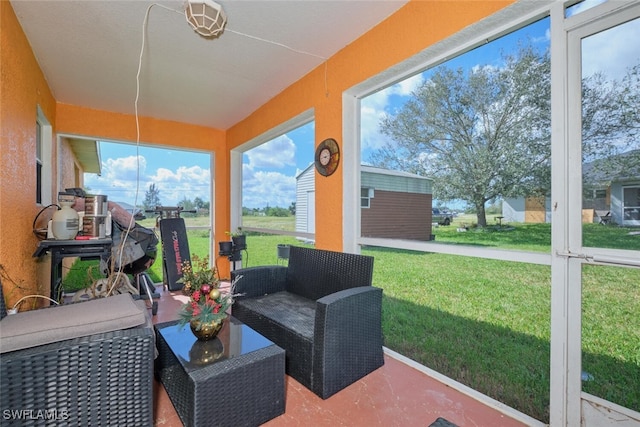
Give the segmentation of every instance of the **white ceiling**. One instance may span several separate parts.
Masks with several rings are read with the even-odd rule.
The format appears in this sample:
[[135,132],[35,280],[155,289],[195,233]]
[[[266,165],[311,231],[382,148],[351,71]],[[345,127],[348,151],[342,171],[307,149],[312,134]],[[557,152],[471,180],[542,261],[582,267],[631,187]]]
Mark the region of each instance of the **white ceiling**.
[[[287,0],[219,0],[228,18],[226,30],[219,38],[206,39],[195,33],[185,20],[182,1],[105,1],[43,1],[11,0],[12,5],[56,100],[63,103],[128,114],[135,113],[136,79],[141,49],[144,17],[149,6],[155,3],[149,12],[141,71],[138,110],[139,115],[228,129],[317,66],[404,5],[407,0]],[[293,50],[263,40],[279,43]]]

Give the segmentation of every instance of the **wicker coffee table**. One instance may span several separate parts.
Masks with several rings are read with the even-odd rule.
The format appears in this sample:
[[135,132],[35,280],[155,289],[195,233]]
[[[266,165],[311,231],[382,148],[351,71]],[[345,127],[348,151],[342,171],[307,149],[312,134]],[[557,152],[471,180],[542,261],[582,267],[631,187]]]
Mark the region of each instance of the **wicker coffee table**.
[[175,321],[155,325],[159,355],[155,363],[156,375],[164,386],[184,426],[257,426],[285,412],[285,351],[234,317],[229,317],[216,339],[209,341],[198,341],[187,326],[180,328]]

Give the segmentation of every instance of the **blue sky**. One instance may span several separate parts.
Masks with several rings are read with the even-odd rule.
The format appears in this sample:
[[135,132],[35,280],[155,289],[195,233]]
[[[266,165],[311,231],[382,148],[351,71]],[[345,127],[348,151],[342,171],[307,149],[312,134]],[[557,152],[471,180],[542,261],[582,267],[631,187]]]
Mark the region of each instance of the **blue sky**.
[[[160,192],[160,201],[167,206],[174,206],[186,197],[193,201],[197,196],[206,201],[210,201],[210,168],[211,156],[207,153],[190,152],[171,148],[160,148],[100,141],[100,150],[103,175],[85,174],[85,184],[93,194],[107,194],[110,201],[141,205],[150,184],[155,183]],[[136,204],[136,187],[139,187]]]
[[270,141],[245,153],[243,157],[243,206],[253,208],[263,208],[267,206],[288,208],[295,200],[296,176],[312,163],[314,155],[314,121]]
[[[295,176],[313,162],[314,146],[314,123],[312,122],[245,153],[243,160],[243,206],[261,208],[268,206],[288,207],[295,199]],[[146,191],[153,182],[160,190],[160,199],[164,205],[174,205],[186,197],[192,201],[196,196],[206,201],[210,201],[210,156],[205,153],[196,153],[167,148],[151,148],[140,145],[138,154],[140,161],[138,205],[142,203]],[[132,145],[101,142],[102,177],[86,174],[85,184],[96,194],[107,194],[110,200],[134,204],[137,176],[136,147]],[[378,131],[378,125],[382,116],[395,112],[408,99],[414,89],[428,78],[428,72],[424,72],[363,99],[361,116],[362,158],[365,162],[371,151],[383,146],[386,140]],[[462,67],[466,69],[481,65],[500,66],[500,50],[512,51],[517,47],[518,41],[528,41],[541,49],[548,48],[548,18],[449,61],[447,65],[454,68]],[[621,48],[611,49],[611,40],[603,38],[593,38],[588,50],[593,61],[585,60],[583,67],[586,75],[598,69],[597,63],[604,62],[617,78],[631,60],[639,61],[638,45],[628,41],[640,39],[640,25],[636,22],[624,30],[610,36],[623,41],[617,44]]]

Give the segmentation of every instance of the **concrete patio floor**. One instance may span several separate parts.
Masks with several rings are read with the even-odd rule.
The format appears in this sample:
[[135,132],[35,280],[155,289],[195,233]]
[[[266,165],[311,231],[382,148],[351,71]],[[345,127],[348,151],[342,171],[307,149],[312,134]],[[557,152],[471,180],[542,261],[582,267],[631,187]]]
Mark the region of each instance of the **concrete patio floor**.
[[[473,426],[478,427],[542,426],[543,424],[502,404],[450,380],[392,351],[385,349],[385,365],[326,400],[322,400],[291,377],[286,376],[286,412],[263,425],[270,427],[310,426],[428,426],[440,417],[461,427]],[[154,381],[154,418],[156,426],[174,427],[183,425],[161,383]],[[176,319],[179,307],[187,298],[179,291],[171,292],[158,287],[157,291],[161,296],[158,302],[158,313],[153,318],[154,324]],[[241,411],[242,402],[238,402],[238,406]]]

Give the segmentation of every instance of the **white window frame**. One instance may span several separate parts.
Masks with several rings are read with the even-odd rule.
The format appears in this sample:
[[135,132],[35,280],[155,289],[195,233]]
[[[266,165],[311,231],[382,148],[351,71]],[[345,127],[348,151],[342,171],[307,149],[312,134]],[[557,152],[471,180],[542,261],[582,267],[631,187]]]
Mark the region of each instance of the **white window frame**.
[[41,168],[40,185],[41,191],[41,199],[39,205],[46,206],[56,201],[53,198],[52,185],[54,177],[52,160],[53,158],[53,136],[52,127],[39,105],[37,106],[36,125],[40,127],[40,132],[36,139],[36,143],[40,150],[40,158],[38,158],[36,149],[36,161],[41,163]]
[[622,226],[635,226],[640,225],[640,220],[625,220],[625,211],[628,209],[640,209],[640,205],[631,207],[625,206],[625,190],[630,189],[635,189],[640,192],[640,184],[636,185],[625,185],[621,187],[622,193],[622,198],[621,202],[622,208]]
[[[582,169],[575,167],[575,159],[582,160],[582,69],[582,40],[586,37],[640,16],[640,1],[609,1],[563,20],[559,19],[552,23],[552,57],[552,115],[555,119],[551,126],[559,131],[552,148],[552,182],[553,206],[566,206],[553,212],[552,222],[557,229],[552,229],[552,249],[554,256],[552,267],[551,370],[551,402],[550,420],[552,425],[613,425],[612,418],[606,414],[617,413],[639,420],[640,415],[636,412],[583,392],[581,375],[582,349],[581,339],[582,329],[582,268],[585,263],[595,261],[599,264],[610,265],[633,265],[634,260],[638,267],[638,251],[583,247],[581,219]],[[588,419],[585,410],[598,407],[607,409],[588,412]],[[554,9],[559,13],[560,7],[556,5]]]
[[[361,190],[361,202],[360,207],[364,209],[366,209],[370,208],[371,200],[374,196],[374,188],[362,187]],[[366,190],[367,193],[366,196],[362,193]],[[363,204],[366,199],[366,206]]]
[[242,169],[243,153],[282,135],[305,125],[315,120],[315,114],[314,109],[309,109],[271,129],[232,149],[230,155],[230,229],[234,230],[241,226],[244,231],[252,231],[273,234],[286,235],[315,240],[315,233],[293,232],[271,229],[256,228],[243,226],[242,221],[242,203],[243,197],[242,188],[243,184]]
[[[580,322],[581,308],[580,287],[574,280],[580,281],[583,259],[574,259],[567,255],[565,248],[575,247],[583,249],[584,255],[593,259],[594,249],[581,247],[581,176],[573,175],[569,177],[567,171],[581,155],[568,142],[568,130],[572,124],[569,111],[571,96],[568,90],[569,69],[572,62],[568,59],[568,32],[572,23],[589,20],[617,9],[623,9],[632,4],[639,5],[638,1],[610,1],[565,20],[565,7],[576,2],[541,0],[536,2],[517,2],[482,21],[468,27],[453,36],[426,49],[417,55],[343,92],[343,148],[344,154],[343,247],[346,252],[358,253],[363,245],[379,246],[538,264],[551,266],[551,353],[550,426],[586,425],[590,420],[582,418],[582,401],[587,399],[610,410],[637,418],[637,412],[581,392],[581,371],[575,367],[581,364]],[[359,208],[360,194],[360,100],[368,95],[483,44],[546,16],[550,16],[551,33],[552,131],[552,245],[550,254],[516,251],[504,251],[455,245],[361,237]],[[600,260],[608,259],[624,264],[625,256],[638,251],[604,250],[597,248],[594,252],[602,252]],[[518,413],[512,415],[529,425],[543,425],[536,420]],[[451,382],[451,387],[457,387],[456,382]]]

